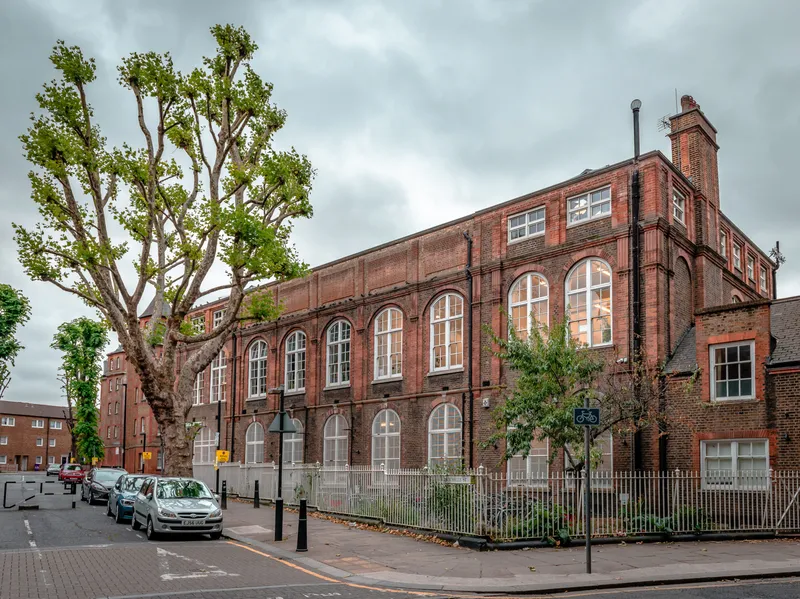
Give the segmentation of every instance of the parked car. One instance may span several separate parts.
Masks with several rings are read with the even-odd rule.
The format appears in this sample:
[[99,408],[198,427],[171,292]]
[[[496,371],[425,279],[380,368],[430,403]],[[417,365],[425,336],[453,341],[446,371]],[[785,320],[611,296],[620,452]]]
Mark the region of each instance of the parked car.
[[70,463],[65,463],[61,465],[58,477],[59,481],[64,482],[65,486],[71,483],[80,484],[85,476],[85,472],[83,468],[80,464]]
[[46,477],[53,476],[53,475],[58,476],[61,468],[61,464],[56,463],[52,463],[47,466],[46,473]]
[[123,521],[132,517],[135,498],[147,476],[145,475],[128,475],[120,476],[115,485],[109,491],[107,506],[107,515],[114,518],[117,523],[122,523]]
[[222,512],[217,498],[202,481],[189,478],[163,477],[147,477],[135,498],[132,528],[137,530],[145,526],[147,539],[151,540],[162,534],[186,533],[193,534],[207,534],[213,539],[220,538],[223,528]]
[[109,491],[121,476],[127,474],[125,470],[114,468],[97,467],[90,470],[83,479],[81,489],[81,500],[86,501],[91,505],[98,501],[107,501],[108,497]]

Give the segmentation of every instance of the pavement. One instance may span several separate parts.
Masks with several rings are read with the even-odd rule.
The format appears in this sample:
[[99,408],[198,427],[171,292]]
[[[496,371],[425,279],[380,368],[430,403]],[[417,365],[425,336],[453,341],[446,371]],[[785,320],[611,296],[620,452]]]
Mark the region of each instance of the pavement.
[[331,521],[311,514],[308,520],[308,553],[296,553],[297,513],[286,511],[284,518],[284,541],[274,542],[274,510],[270,507],[253,508],[252,503],[229,501],[225,517],[225,536],[257,548],[271,555],[348,582],[394,588],[426,590],[438,593],[547,593],[623,587],[796,576],[800,571],[800,541],[789,539],[675,543],[670,542],[599,545],[593,546],[593,574],[585,574],[584,547],[530,549],[480,552],[426,540],[421,535],[409,536],[367,529],[364,525]]

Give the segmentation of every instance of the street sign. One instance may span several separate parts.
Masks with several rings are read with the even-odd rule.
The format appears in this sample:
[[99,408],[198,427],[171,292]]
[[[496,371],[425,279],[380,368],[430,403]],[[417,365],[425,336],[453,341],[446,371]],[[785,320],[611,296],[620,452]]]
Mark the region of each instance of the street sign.
[[573,423],[576,425],[592,427],[590,426],[598,426],[600,423],[600,408],[591,408],[577,407],[573,409]]
[[142,459],[144,460],[148,460],[152,459],[152,452],[146,451],[148,452],[142,452]]
[[217,450],[216,453],[216,461],[221,463],[225,463],[229,462],[229,451],[225,450]]
[[92,457],[91,462],[93,466],[97,464],[99,460],[100,459],[96,457]]

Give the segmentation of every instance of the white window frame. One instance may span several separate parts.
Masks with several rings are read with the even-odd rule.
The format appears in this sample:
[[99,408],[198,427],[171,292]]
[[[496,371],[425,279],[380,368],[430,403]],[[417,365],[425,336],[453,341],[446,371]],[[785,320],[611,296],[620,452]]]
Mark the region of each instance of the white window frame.
[[221,309],[213,312],[212,315],[212,329],[217,327],[221,323],[225,316],[226,309]]
[[112,403],[109,401],[107,409],[107,415],[111,415],[112,413]]
[[732,247],[733,263],[733,267],[737,270],[741,272],[742,268],[741,263],[741,256],[742,248],[740,244],[733,242]]
[[162,471],[163,469],[164,460],[164,456],[161,450],[157,450],[157,463],[156,467],[157,471]]
[[[611,205],[612,197],[610,185],[606,185],[581,194],[567,198],[568,227],[611,216]],[[600,212],[596,215],[592,215],[592,209],[597,206],[601,206]],[[583,199],[587,202],[585,205],[578,204],[574,206],[570,205],[574,202],[578,202]],[[593,201],[593,194],[600,193],[600,201]],[[603,200],[602,196],[604,191],[608,191],[608,198]],[[580,212],[585,209],[586,211],[586,216],[579,216]],[[603,209],[607,204],[607,210]]]
[[[521,454],[516,454],[507,459],[507,480],[509,486],[520,486],[540,488],[547,488],[549,480],[549,461],[550,453],[549,438],[542,441],[535,437],[531,442],[531,446],[527,455]],[[524,476],[515,476],[515,472],[521,472],[523,468],[514,468],[515,464],[524,466]]]
[[6,465],[7,463],[7,456],[5,455],[0,455],[0,465]]
[[[346,418],[339,414],[334,414],[325,422],[323,434],[323,466],[327,468],[346,468],[348,464],[349,448],[349,429]],[[340,455],[345,455],[344,459],[337,459]]]
[[686,223],[686,199],[685,195],[676,189],[673,189],[673,218],[685,226]]
[[[374,329],[374,380],[402,378],[403,346],[403,312],[395,307],[388,307],[379,312],[375,320]],[[399,327],[394,326],[396,312],[399,323]],[[394,347],[400,347],[399,351],[394,351]]]
[[[547,280],[542,274],[535,272],[528,272],[519,277],[512,285],[508,293],[509,311],[509,323],[513,326],[518,337],[526,340],[533,330],[533,322],[536,322],[539,328],[549,326],[549,284]],[[514,325],[514,309],[524,307],[524,320],[526,324],[523,329]],[[543,281],[545,289],[545,296],[536,298],[532,298],[533,283],[537,281],[537,287],[541,286],[538,281]],[[526,285],[526,298],[514,302],[514,293],[524,281]],[[539,314],[544,311],[544,323],[538,318],[531,318],[535,308]]]
[[[570,296],[585,295],[586,331],[586,347],[605,347],[613,345],[614,341],[613,334],[613,271],[607,262],[597,257],[589,257],[578,262],[571,268],[565,280],[565,304],[570,312]],[[605,342],[593,343],[593,324],[595,320],[603,321],[604,316],[592,316],[593,310],[592,293],[607,288],[609,292],[609,311],[608,315],[609,327],[609,340]],[[592,285],[592,265],[595,261],[608,268],[609,276],[609,282]],[[570,291],[569,287],[571,278],[582,267],[586,268],[586,286]],[[570,319],[570,334],[575,336],[571,326],[576,320]]]
[[114,407],[114,413],[115,415],[119,414],[119,402],[115,402]]
[[760,276],[759,280],[760,290],[762,294],[766,294],[768,291],[768,285],[767,270],[765,266],[760,266]]
[[57,456],[48,456],[48,465],[52,465],[56,463],[55,461],[56,457]]
[[352,328],[348,320],[340,319],[330,325],[326,333],[326,387],[345,387],[350,385],[350,372]]
[[[711,400],[716,402],[743,401],[752,400],[756,399],[756,389],[755,372],[756,372],[754,340],[743,340],[741,341],[709,345],[710,383],[710,388]],[[741,395],[730,397],[724,397],[718,398],[716,388],[717,384],[716,361],[715,349],[726,349],[730,347],[739,347],[747,345],[750,349],[750,371],[751,393],[748,395]],[[748,379],[738,378],[738,382]],[[742,361],[737,361],[736,364],[742,364]],[[733,363],[725,362],[726,366]]]
[[146,421],[144,417],[142,417],[140,421],[140,434],[144,435],[146,432]]
[[259,339],[252,343],[248,351],[248,399],[267,397],[267,366],[268,348],[267,343],[263,340]]
[[204,314],[199,316],[195,316],[190,319],[191,327],[194,334],[197,335],[202,334],[206,332],[206,319]]
[[109,380],[109,392],[113,392],[114,390],[114,379],[112,378],[110,379]]
[[193,390],[193,404],[198,405],[202,404],[203,397],[204,391],[204,375],[206,371],[202,370],[197,373],[194,383]]
[[[464,327],[463,322],[465,307],[464,297],[455,293],[445,293],[437,298],[431,305],[430,312],[430,372],[436,372],[463,369],[464,355]],[[443,343],[437,345],[435,331],[437,325],[444,325]],[[444,360],[438,367],[436,364],[436,348],[444,348]],[[444,316],[440,318],[436,317],[437,304],[445,301]],[[453,341],[455,327],[459,332],[459,341]],[[460,313],[456,314],[454,310],[454,304],[461,306]],[[458,363],[453,357],[458,356]],[[459,302],[453,302],[455,298]]]
[[[770,485],[770,455],[769,438],[744,438],[742,439],[721,439],[705,440],[700,442],[702,488],[709,490],[741,490],[760,491],[768,489]],[[739,457],[739,443],[763,443],[765,450],[766,469],[762,477],[755,475],[743,483],[741,474],[738,467]],[[709,471],[707,467],[707,453],[708,445],[730,443],[732,468],[730,472],[731,483],[713,481],[713,471]]]
[[107,433],[106,438],[109,439],[111,438],[111,427],[109,426],[107,426]]
[[[385,473],[399,470],[401,462],[401,435],[402,425],[401,420],[397,412],[391,409],[382,409],[374,418],[372,424],[371,463],[372,469],[377,476],[373,476],[373,483],[386,483]],[[390,430],[393,424],[397,424],[395,430]],[[382,475],[376,473],[382,470]]]
[[303,464],[304,440],[304,427],[300,420],[293,418],[292,421],[296,429],[296,433],[284,433],[283,438],[284,447],[283,448],[283,464]]
[[42,465],[43,461],[43,457],[41,456],[36,456],[35,459],[35,465]]
[[14,427],[15,425],[15,417],[7,416],[0,418],[0,426]]
[[727,248],[728,240],[728,234],[724,229],[720,229],[720,248],[719,248],[721,256],[727,260],[728,256]]
[[44,438],[40,437],[38,438],[36,438],[36,446],[39,447],[44,447]]
[[303,393],[305,388],[306,353],[307,338],[304,332],[299,330],[295,330],[287,337],[285,345],[285,393]]
[[755,282],[755,259],[752,255],[748,253],[746,259],[747,277],[749,281]]
[[0,436],[0,445],[8,445],[8,436],[4,435],[2,436]]
[[119,430],[117,425],[115,425],[114,428],[114,437],[115,439],[118,438]]
[[193,464],[213,464],[216,456],[215,452],[216,444],[215,435],[208,426],[203,426],[196,434],[193,445]]
[[[516,243],[525,239],[544,236],[546,228],[546,207],[542,205],[528,211],[511,215],[507,218],[508,244]],[[512,221],[516,219],[521,219],[521,222],[512,225]]]
[[211,370],[209,396],[209,403],[215,403],[220,401],[225,402],[226,388],[227,356],[223,348],[211,362]]
[[[437,465],[460,464],[463,458],[462,454],[463,434],[463,418],[461,412],[455,404],[449,403],[442,403],[431,411],[428,421],[428,464],[430,468]],[[443,445],[443,456],[432,456],[433,440],[435,436],[442,436],[444,440]],[[434,418],[439,411],[444,411],[443,419],[444,427],[434,429]],[[457,448],[457,455],[449,455],[449,449],[451,437],[458,441],[455,444]],[[457,417],[457,422],[456,426],[448,427],[449,414],[454,413]]]
[[50,420],[50,428],[53,430],[62,430],[62,422],[57,420]]
[[245,463],[251,463],[255,464],[264,462],[264,429],[261,423],[255,421],[250,424],[246,430],[246,444]]
[[50,438],[48,443],[49,447],[56,447],[56,439],[52,438]]
[[43,419],[32,419],[31,424],[32,428],[40,429],[44,429],[45,428],[44,421]]

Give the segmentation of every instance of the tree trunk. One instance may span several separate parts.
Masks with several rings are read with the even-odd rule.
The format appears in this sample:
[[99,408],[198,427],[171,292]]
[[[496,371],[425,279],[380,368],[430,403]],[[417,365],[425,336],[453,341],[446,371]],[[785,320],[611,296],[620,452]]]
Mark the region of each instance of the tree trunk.
[[162,443],[164,450],[164,461],[162,473],[167,476],[193,477],[192,461],[193,455],[193,437],[196,431],[194,427],[187,430],[185,417],[179,411],[170,418],[161,423]]

